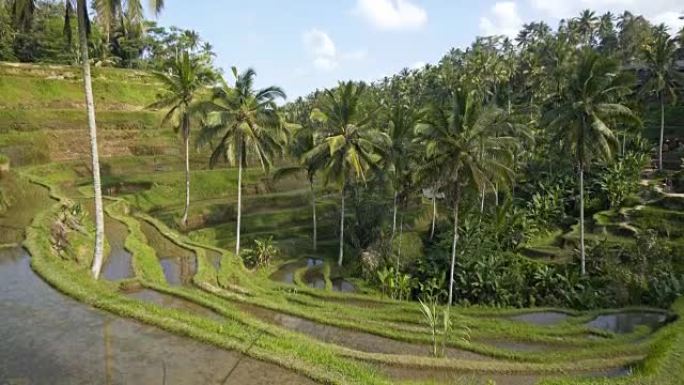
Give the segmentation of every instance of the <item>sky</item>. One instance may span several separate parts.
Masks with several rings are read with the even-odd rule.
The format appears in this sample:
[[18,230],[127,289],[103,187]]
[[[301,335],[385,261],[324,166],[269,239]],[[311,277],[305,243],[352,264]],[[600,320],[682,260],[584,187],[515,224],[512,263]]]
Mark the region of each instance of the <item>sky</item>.
[[204,40],[212,44],[217,55],[216,62],[228,75],[231,65],[241,70],[251,67],[257,71],[257,87],[275,85],[283,87],[290,100],[318,89],[334,86],[341,80],[377,80],[406,68],[412,68],[436,62],[452,47],[466,48],[477,36],[500,34],[514,37],[524,22],[543,20],[555,28],[560,19],[573,17],[586,7],[601,13],[609,10],[616,14],[626,9],[636,14],[642,14],[652,21],[666,23],[672,30],[681,28],[684,22],[678,18],[684,13],[684,3],[680,0],[514,0],[510,1],[464,0],[195,0],[191,1],[166,1],[166,7],[157,20],[160,25],[196,30]]

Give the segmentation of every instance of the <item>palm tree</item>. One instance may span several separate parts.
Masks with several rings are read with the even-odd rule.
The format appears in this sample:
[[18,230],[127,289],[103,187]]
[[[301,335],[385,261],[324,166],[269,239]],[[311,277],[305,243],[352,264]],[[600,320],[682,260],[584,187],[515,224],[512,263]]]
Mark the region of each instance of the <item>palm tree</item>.
[[345,192],[351,178],[364,182],[366,181],[366,172],[371,168],[375,168],[383,153],[383,146],[387,141],[386,135],[374,130],[369,127],[373,115],[366,112],[362,107],[362,98],[367,88],[364,83],[357,84],[350,81],[345,83],[341,83],[336,90],[325,90],[319,105],[320,119],[328,129],[325,138],[315,145],[313,149],[304,156],[306,161],[324,156],[324,167],[322,171],[326,185],[333,182],[339,186],[341,199],[340,216],[339,250],[338,265],[342,265],[344,254]]
[[578,18],[572,20],[573,24],[573,30],[581,39],[580,41],[588,46],[592,46],[594,39],[595,32],[598,26],[600,21],[594,12],[588,9],[583,10]]
[[654,38],[648,44],[643,47],[642,52],[645,62],[649,70],[649,77],[643,88],[644,91],[654,93],[658,100],[660,107],[660,130],[658,160],[658,166],[661,171],[663,168],[663,153],[665,120],[664,107],[666,98],[669,97],[673,104],[676,103],[678,86],[677,82],[684,84],[684,78],[677,70],[675,64],[677,48],[676,39],[670,37],[664,24],[662,24],[654,29]]
[[282,152],[286,138],[276,100],[280,98],[285,99],[286,95],[280,87],[272,86],[258,90],[254,90],[254,79],[257,73],[251,68],[239,74],[234,66],[232,70],[236,80],[233,89],[225,83],[214,89],[212,100],[200,103],[197,109],[206,113],[206,119],[198,140],[200,145],[206,144],[215,138],[220,138],[210,157],[210,167],[214,167],[221,159],[227,160],[233,165],[238,164],[238,185],[236,239],[235,254],[240,255],[240,238],[243,167],[247,165],[248,155],[253,154],[259,161],[265,173],[271,168],[272,158]]
[[560,142],[574,155],[579,177],[580,203],[580,237],[581,273],[586,275],[586,268],[584,222],[584,173],[593,158],[610,159],[618,140],[609,124],[624,122],[640,123],[638,119],[628,107],[618,102],[623,95],[629,93],[633,80],[620,71],[618,61],[603,56],[590,49],[585,49],[560,98],[559,106],[548,112],[549,127],[558,132]]
[[[65,4],[65,31],[70,31],[70,21],[75,7],[76,12],[83,73],[84,88],[91,149],[91,161],[92,165],[96,231],[93,262],[91,272],[96,280],[99,276],[103,262],[104,236],[104,220],[98,148],[94,101],[88,47],[88,35],[89,25],[87,5],[85,0],[67,0]],[[163,0],[152,0],[153,7],[158,14],[163,7]]]
[[[454,221],[450,269],[448,305],[453,303],[454,272],[458,239],[459,209],[464,188],[470,187],[478,193],[486,186],[491,186],[499,179],[511,174],[509,166],[513,157],[513,138],[504,136],[496,136],[499,123],[504,114],[502,110],[493,106],[484,107],[474,91],[457,90],[447,102],[436,101],[428,107],[424,117],[415,129],[419,140],[425,147],[426,159],[419,167],[419,174],[421,169],[432,170],[450,195]],[[487,156],[481,156],[482,148],[487,148]]]
[[312,217],[313,233],[312,235],[313,251],[317,251],[317,220],[316,207],[315,178],[316,174],[323,166],[325,158],[325,154],[321,154],[311,157],[305,157],[306,154],[313,149],[316,141],[316,130],[317,126],[314,120],[317,112],[311,108],[310,103],[299,100],[293,104],[294,108],[301,107],[305,104],[303,111],[294,111],[289,121],[298,125],[293,134],[288,147],[289,153],[298,161],[297,165],[279,168],[273,175],[273,180],[278,180],[287,176],[300,173],[305,171],[310,186],[312,210]]
[[169,108],[161,123],[162,126],[173,120],[176,132],[180,131],[185,146],[185,180],[186,184],[185,207],[181,222],[186,228],[190,201],[190,176],[189,153],[189,144],[191,125],[191,106],[196,95],[213,80],[213,72],[197,58],[191,58],[187,50],[177,54],[168,72],[154,72],[155,76],[165,87],[164,92],[158,96],[158,100],[149,107],[154,108]]

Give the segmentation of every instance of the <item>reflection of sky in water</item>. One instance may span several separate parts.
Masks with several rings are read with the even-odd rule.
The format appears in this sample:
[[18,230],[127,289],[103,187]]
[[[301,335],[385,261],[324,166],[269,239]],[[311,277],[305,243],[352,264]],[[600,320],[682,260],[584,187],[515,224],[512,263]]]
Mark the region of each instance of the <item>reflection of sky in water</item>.
[[662,325],[662,324],[666,319],[666,315],[660,313],[648,312],[626,312],[614,314],[602,315],[587,324],[588,326],[593,328],[611,331],[617,333],[630,333],[638,326],[644,325],[649,327],[653,330]]
[[[205,384],[220,384],[224,383],[252,385],[282,384],[287,385],[312,384],[309,380],[274,365],[243,357],[237,353],[220,349],[162,331],[156,328],[113,316],[80,303],[60,294],[35,275],[29,265],[29,256],[21,249],[2,249],[0,253],[0,342],[0,383],[72,385],[102,384],[107,383],[136,385],[161,384],[164,376],[168,385],[200,383]],[[226,381],[227,375],[236,364],[235,369]]]
[[190,284],[196,270],[194,257],[179,257],[177,258],[165,258],[160,260],[160,263],[164,272],[165,278],[170,285],[186,285]]
[[134,277],[132,266],[131,255],[124,247],[125,239],[128,234],[127,228],[121,223],[106,216],[105,226],[106,236],[111,251],[103,268],[102,274],[105,279],[112,280],[118,280]]

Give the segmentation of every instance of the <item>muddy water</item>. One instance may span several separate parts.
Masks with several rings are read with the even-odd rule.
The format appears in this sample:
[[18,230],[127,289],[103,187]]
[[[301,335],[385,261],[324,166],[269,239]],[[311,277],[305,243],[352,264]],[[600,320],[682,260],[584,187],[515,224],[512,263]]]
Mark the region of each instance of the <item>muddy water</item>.
[[[301,318],[281,313],[253,305],[235,303],[241,310],[266,322],[278,325],[290,330],[302,333],[322,341],[361,351],[375,353],[427,356],[431,356],[431,346],[426,344],[415,344],[391,339],[368,333],[361,332],[320,324]],[[470,352],[453,348],[447,348],[447,357],[469,360],[489,360],[490,358]]]
[[[379,369],[393,379],[399,381],[433,381],[437,382],[441,385],[452,385],[474,384],[481,385],[490,384],[492,380],[496,385],[531,385],[536,384],[544,378],[557,378],[559,375],[509,374],[496,374],[474,373],[463,372],[455,370],[434,369],[426,370],[422,369],[402,368],[383,365],[378,365]],[[572,377],[576,378],[611,378],[629,374],[626,369],[621,368],[610,370],[588,373],[579,373]]]
[[569,317],[567,314],[558,312],[536,312],[532,313],[529,313],[513,316],[508,319],[519,321],[536,324],[537,325],[553,325],[558,324],[564,321]]
[[309,380],[277,366],[248,358],[238,353],[215,348],[147,326],[113,316],[82,304],[60,294],[37,277],[30,268],[28,255],[22,248],[0,250],[0,342],[0,384],[85,384],[129,384],[133,385],[162,384],[238,384],[253,385],[286,384],[290,385],[313,384]]
[[112,280],[118,280],[132,278],[134,275],[132,264],[132,255],[124,247],[128,231],[125,225],[118,221],[106,216],[105,219],[105,233],[110,246],[110,253],[103,268],[102,274],[105,279]]
[[148,241],[148,244],[154,248],[160,261],[167,282],[171,285],[189,285],[197,270],[197,264],[194,252],[178,246],[160,233],[155,227],[145,221],[140,220],[141,229]]
[[664,324],[667,318],[666,314],[654,312],[637,312],[632,311],[626,312],[602,315],[587,323],[588,327],[610,331],[616,333],[631,333],[637,326],[648,326],[651,330],[655,330]]

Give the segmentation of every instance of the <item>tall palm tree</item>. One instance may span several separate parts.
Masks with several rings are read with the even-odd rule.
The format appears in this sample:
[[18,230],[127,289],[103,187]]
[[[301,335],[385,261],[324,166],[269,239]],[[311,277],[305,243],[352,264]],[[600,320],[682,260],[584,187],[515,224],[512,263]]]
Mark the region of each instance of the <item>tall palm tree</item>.
[[[89,24],[87,4],[85,0],[66,0],[65,5],[65,31],[70,31],[70,21],[74,11],[76,11],[83,76],[85,98],[91,148],[91,161],[92,165],[96,231],[93,262],[91,270],[94,277],[98,278],[103,264],[104,234],[104,220],[98,148],[94,101],[88,47],[88,38]],[[163,0],[152,0],[152,4],[156,13],[160,12],[163,7]]]
[[617,61],[603,56],[588,48],[582,52],[579,61],[560,97],[559,105],[548,113],[549,127],[558,132],[558,140],[574,155],[579,177],[580,203],[580,237],[581,273],[586,274],[584,218],[584,172],[594,158],[606,160],[611,158],[618,141],[610,125],[620,122],[630,122],[638,124],[639,120],[629,108],[619,102],[620,98],[629,92],[634,80],[621,71]]
[[154,72],[155,76],[165,87],[163,93],[159,94],[157,100],[150,108],[169,108],[161,123],[162,126],[173,121],[175,131],[180,131],[184,143],[185,155],[185,207],[181,222],[186,228],[190,201],[190,176],[189,153],[189,143],[191,127],[191,106],[197,94],[214,79],[213,72],[201,61],[196,58],[192,58],[186,50],[177,55],[167,72]]
[[642,54],[649,71],[649,78],[642,88],[646,92],[654,93],[658,100],[660,107],[660,135],[659,139],[658,164],[659,169],[663,170],[663,152],[664,138],[665,116],[664,109],[666,98],[669,98],[674,105],[677,99],[678,82],[684,86],[684,78],[677,70],[675,63],[677,49],[676,38],[671,38],[667,32],[666,26],[662,24],[654,29],[654,36],[652,40],[642,48]]
[[362,108],[362,98],[367,88],[363,83],[357,84],[350,81],[345,83],[340,83],[337,89],[324,91],[319,105],[320,119],[328,129],[327,135],[304,156],[306,160],[324,156],[324,166],[322,173],[326,184],[335,183],[340,189],[341,203],[340,214],[339,249],[338,265],[342,266],[344,255],[345,195],[346,187],[352,178],[362,182],[366,182],[366,172],[370,169],[376,167],[384,152],[383,148],[387,141],[387,136],[369,127],[373,116]]
[[[104,237],[104,221],[98,151],[94,101],[88,49],[88,34],[90,27],[87,4],[85,0],[66,0],[65,5],[65,22],[64,31],[70,41],[71,33],[70,23],[75,11],[78,25],[79,43],[83,76],[87,116],[91,146],[91,157],[95,206],[95,213],[96,231],[93,263],[91,268],[93,276],[97,279],[100,273],[103,261]],[[29,29],[36,9],[36,0],[13,0],[11,4],[11,10],[14,23],[24,29]],[[156,15],[160,13],[164,5],[164,0],[151,0],[151,5]],[[129,0],[130,5],[142,10],[138,0]]]
[[212,100],[199,103],[198,109],[207,115],[198,140],[200,145],[209,143],[213,138],[220,138],[210,157],[210,166],[214,167],[222,158],[238,168],[238,186],[235,254],[240,255],[240,240],[242,189],[242,179],[243,167],[247,165],[249,155],[254,155],[259,161],[265,173],[271,168],[272,158],[282,152],[286,138],[276,100],[287,96],[280,87],[272,86],[258,90],[254,90],[255,71],[251,68],[239,74],[234,66],[232,70],[235,80],[234,88],[224,84],[214,89]]
[[312,109],[310,103],[299,100],[293,104],[295,107],[303,107],[301,110],[293,112],[287,121],[294,122],[297,126],[292,135],[288,148],[289,153],[297,160],[297,165],[282,167],[275,171],[273,175],[273,180],[278,180],[287,176],[303,172],[306,173],[310,188],[312,209],[312,241],[313,251],[317,251],[317,224],[315,182],[316,173],[323,167],[325,159],[325,154],[318,154],[317,156],[307,157],[305,155],[314,148],[317,137],[315,117],[318,111]]
[[[442,182],[443,187],[450,196],[454,222],[451,255],[448,304],[453,304],[454,273],[458,239],[459,209],[464,189],[470,187],[478,194],[484,186],[492,186],[495,181],[511,173],[510,165],[512,161],[514,139],[506,136],[497,136],[499,122],[505,112],[494,106],[484,107],[474,91],[457,90],[447,102],[436,101],[428,107],[423,118],[416,128],[417,140],[425,146],[426,160],[418,167],[431,170]],[[487,156],[481,157],[483,147],[488,149]]]

